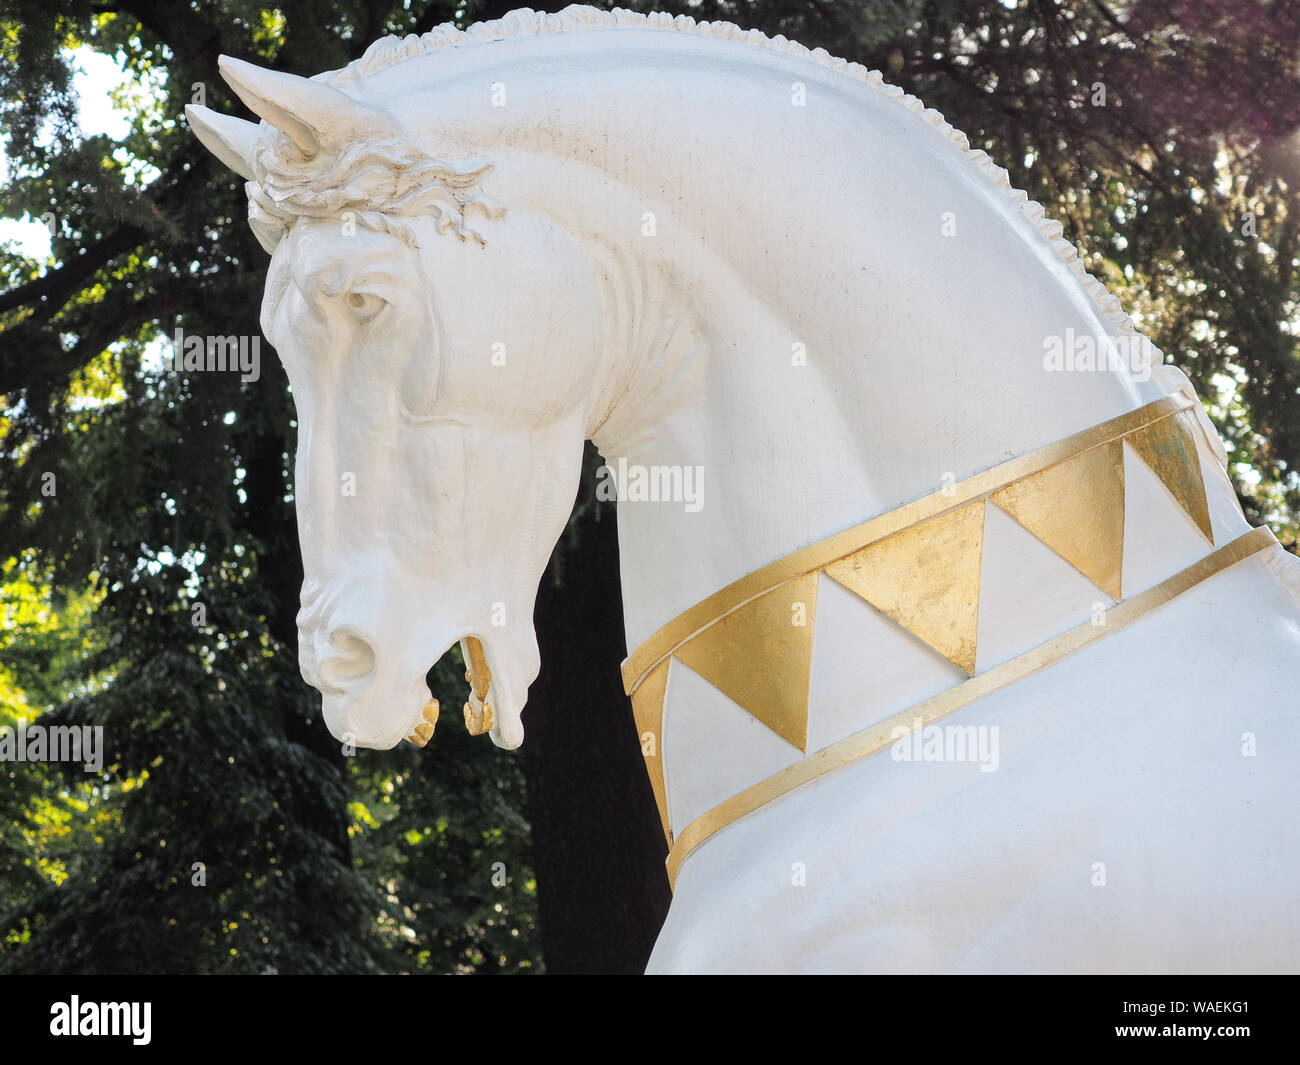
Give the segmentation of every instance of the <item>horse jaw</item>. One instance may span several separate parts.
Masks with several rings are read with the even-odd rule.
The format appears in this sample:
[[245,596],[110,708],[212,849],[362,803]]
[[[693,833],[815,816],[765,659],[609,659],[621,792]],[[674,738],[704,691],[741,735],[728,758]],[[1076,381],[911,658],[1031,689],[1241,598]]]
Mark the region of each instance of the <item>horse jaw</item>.
[[[447,637],[418,638],[422,623],[411,618],[412,631],[417,635],[402,651],[390,640],[378,656],[385,663],[362,685],[342,686],[307,663],[311,656],[303,654],[303,677],[321,692],[323,718],[332,735],[341,742],[372,749],[390,749],[415,734],[431,696],[424,679],[428,668],[459,642],[463,649],[470,638],[480,640],[491,680],[483,701],[492,707],[491,740],[499,747],[512,750],[520,746],[525,735],[521,718],[529,687],[540,668],[536,640],[530,623],[511,633],[484,625]],[[444,709],[440,727],[456,727],[462,715],[459,704]]]
[[[425,676],[453,644],[480,640],[487,663],[474,685],[493,711],[492,741],[509,750],[523,742],[522,713],[541,662],[532,616],[536,595],[553,547],[565,527],[579,483],[583,438],[581,422],[572,420],[510,433],[474,432],[466,439],[455,426],[408,428],[407,442],[419,457],[400,462],[401,447],[392,444],[368,454],[379,505],[348,510],[352,521],[341,520],[338,495],[328,491],[333,471],[306,478],[298,503],[306,576],[299,619],[300,663],[304,679],[322,693],[325,724],[337,739],[358,746],[387,750],[414,734],[430,697]],[[461,706],[447,707],[441,727],[453,727]],[[423,470],[428,482],[392,471]],[[299,454],[304,466],[324,467]]]

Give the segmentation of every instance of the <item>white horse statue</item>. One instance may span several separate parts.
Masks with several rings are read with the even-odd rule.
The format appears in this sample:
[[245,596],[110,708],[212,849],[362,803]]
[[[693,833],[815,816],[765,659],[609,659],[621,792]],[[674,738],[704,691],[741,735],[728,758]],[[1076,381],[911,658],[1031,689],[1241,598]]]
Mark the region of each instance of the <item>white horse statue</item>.
[[585,438],[598,444],[618,492],[629,689],[670,849],[675,898],[650,963],[651,972],[1238,972],[1300,969],[1300,713],[1300,568],[1266,530],[1248,527],[1223,469],[1226,458],[1185,377],[1165,365],[1036,204],[938,114],[858,65],[729,24],[576,7],[378,42],[348,68],[305,79],[223,58],[223,73],[260,125],[192,107],[188,118],[204,145],[248,180],[251,225],[271,256],[261,324],[286,365],[299,416],[296,494],[306,575],[299,618],[303,677],[320,690],[330,731],[371,748],[428,740],[438,717],[424,675],[459,640],[472,684],[465,723],[507,749],[523,741],[521,713],[539,662],[531,612],[537,584],[574,501]]

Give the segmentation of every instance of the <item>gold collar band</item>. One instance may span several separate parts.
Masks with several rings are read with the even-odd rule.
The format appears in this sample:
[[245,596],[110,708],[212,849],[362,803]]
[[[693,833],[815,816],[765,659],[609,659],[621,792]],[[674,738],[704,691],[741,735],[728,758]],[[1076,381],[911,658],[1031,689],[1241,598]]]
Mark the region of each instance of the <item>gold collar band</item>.
[[[723,827],[803,782],[878,750],[901,723],[923,725],[1077,650],[1275,540],[1268,530],[1256,530],[1208,555],[1182,573],[1126,599],[1123,584],[1126,497],[1125,450],[1150,468],[1213,549],[1215,545],[1201,465],[1194,397],[1179,392],[996,466],[801,549],[726,586],[666,624],[628,658],[622,670],[670,852],[669,869],[673,879],[684,856]],[[662,755],[663,716],[671,662],[686,665],[776,734],[808,756],[811,668],[818,582],[823,576],[847,589],[964,672],[968,677],[940,694],[820,750],[728,800],[691,823],[676,840],[669,819]],[[1105,626],[1092,619],[1007,661],[976,664],[985,512],[989,504],[998,507],[1097,587],[1099,598],[1109,598]]]
[[1182,393],[1175,393],[1064,439],[1008,461],[799,550],[733,582],[668,622],[628,657],[622,668],[626,693],[633,694],[649,673],[682,645],[731,612],[777,586],[820,569],[875,542],[980,499],[1109,442],[1114,442],[1193,406],[1193,399]]
[[828,773],[875,754],[894,741],[1073,654],[1105,636],[1115,632],[1213,576],[1277,542],[1267,527],[1251,530],[1177,574],[1108,610],[1104,627],[1095,625],[1091,620],[936,695],[853,734],[797,762],[719,804],[692,821],[673,842],[666,862],[670,884],[674,886],[681,865],[696,848],[725,828],[785,794]]

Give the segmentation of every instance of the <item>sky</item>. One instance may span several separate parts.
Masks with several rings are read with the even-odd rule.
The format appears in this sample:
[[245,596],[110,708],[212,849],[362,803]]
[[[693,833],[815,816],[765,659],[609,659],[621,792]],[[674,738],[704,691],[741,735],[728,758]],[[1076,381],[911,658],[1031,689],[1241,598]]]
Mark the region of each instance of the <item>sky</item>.
[[[111,99],[112,92],[129,79],[121,66],[111,57],[82,46],[71,53],[75,70],[73,86],[77,98],[80,128],[85,135],[105,134],[115,139],[125,138],[130,128],[130,120],[126,113],[117,109]],[[2,218],[0,222],[0,240],[27,255],[43,260],[51,254],[49,232],[41,221]],[[8,161],[0,145],[0,180],[7,180]]]

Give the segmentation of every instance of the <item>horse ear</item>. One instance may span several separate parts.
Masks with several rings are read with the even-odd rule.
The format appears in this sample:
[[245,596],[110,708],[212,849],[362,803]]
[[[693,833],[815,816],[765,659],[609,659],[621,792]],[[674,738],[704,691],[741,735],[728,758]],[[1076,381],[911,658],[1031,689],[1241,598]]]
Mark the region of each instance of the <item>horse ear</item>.
[[259,129],[259,125],[232,116],[221,114],[201,105],[187,105],[185,109],[186,116],[191,128],[202,144],[222,162],[248,181],[255,179],[252,163],[254,149]]
[[309,158],[324,149],[351,142],[361,136],[374,136],[375,132],[394,126],[387,113],[357,100],[321,82],[286,73],[269,70],[231,57],[221,56],[218,63],[222,76],[248,108],[286,135]]

